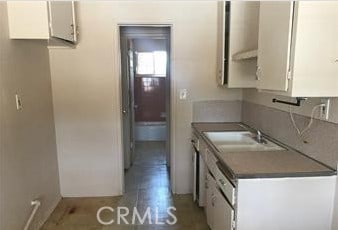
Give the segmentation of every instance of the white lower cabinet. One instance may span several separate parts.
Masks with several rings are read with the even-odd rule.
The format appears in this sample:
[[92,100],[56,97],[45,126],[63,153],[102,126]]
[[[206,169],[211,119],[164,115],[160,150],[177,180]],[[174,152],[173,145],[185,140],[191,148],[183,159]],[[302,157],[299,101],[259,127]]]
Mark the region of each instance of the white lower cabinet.
[[[205,188],[205,209],[208,225],[211,230],[331,230],[332,217],[335,198],[335,192],[337,176],[336,175],[300,177],[262,178],[238,178],[236,182],[230,180],[222,167],[221,171],[216,158],[208,148],[202,148],[202,158],[205,162],[203,164],[206,175]],[[202,140],[201,145],[207,146]]]
[[204,159],[203,160],[201,153],[199,156],[199,191],[199,198],[198,203],[200,207],[204,207],[206,202],[205,200],[206,196],[205,194],[206,186],[205,182],[206,178],[206,167]]
[[215,198],[216,182],[213,177],[210,173],[207,174],[206,191],[206,204],[205,208],[208,226],[212,229],[213,229],[214,220],[214,206]]
[[271,230],[332,230],[331,226],[332,220],[332,213],[334,205],[334,201],[336,182],[336,176],[322,176],[318,177],[300,177],[276,178],[238,179],[237,195],[236,216],[236,230]]
[[208,226],[213,230],[231,230],[233,226],[234,215],[234,211],[233,209],[223,194],[220,190],[213,176],[209,172],[207,176],[206,200],[206,213]]
[[216,230],[229,230],[233,229],[234,210],[233,209],[228,202],[222,193],[217,187],[214,192],[214,198],[213,225],[213,229]]

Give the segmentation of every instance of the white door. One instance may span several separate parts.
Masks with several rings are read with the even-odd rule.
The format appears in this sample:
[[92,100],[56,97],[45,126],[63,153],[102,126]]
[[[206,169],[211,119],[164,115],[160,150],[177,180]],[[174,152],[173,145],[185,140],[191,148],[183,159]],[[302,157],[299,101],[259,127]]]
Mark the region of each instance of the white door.
[[49,4],[50,15],[51,33],[51,37],[54,37],[62,39],[67,41],[76,42],[77,38],[76,29],[75,17],[75,13],[74,2],[70,1],[50,1]]
[[206,209],[207,223],[210,228],[213,229],[213,224],[214,217],[213,219],[214,214],[215,196],[214,194],[216,189],[216,182],[209,172],[208,172],[207,176],[207,180],[206,197]]
[[213,220],[213,230],[231,230],[233,229],[233,225],[232,223],[234,219],[234,211],[224,196],[220,191],[220,190],[216,188],[214,196],[215,196],[214,201],[215,207],[214,205]]
[[123,141],[124,163],[124,168],[129,169],[132,163],[131,155],[132,149],[132,137],[131,139],[132,133],[132,113],[130,108],[131,100],[130,93],[131,85],[129,73],[130,69],[129,62],[130,62],[129,57],[130,59],[129,50],[130,44],[128,38],[122,34],[120,42],[121,46],[121,71],[122,93],[122,106],[121,110],[123,118]]
[[291,42],[293,15],[293,2],[277,2],[261,2],[260,5],[259,28],[258,51],[257,88],[262,89],[270,90],[287,91],[288,87],[288,75],[290,58]]
[[131,126],[130,129],[130,162],[132,165],[134,161],[136,156],[135,153],[135,126],[136,128],[135,119],[135,111],[136,105],[135,107],[134,88],[134,74],[135,76],[134,55],[135,51],[134,50],[132,41],[130,41],[130,48],[128,52],[128,75],[129,80],[130,108],[129,107],[130,117]]

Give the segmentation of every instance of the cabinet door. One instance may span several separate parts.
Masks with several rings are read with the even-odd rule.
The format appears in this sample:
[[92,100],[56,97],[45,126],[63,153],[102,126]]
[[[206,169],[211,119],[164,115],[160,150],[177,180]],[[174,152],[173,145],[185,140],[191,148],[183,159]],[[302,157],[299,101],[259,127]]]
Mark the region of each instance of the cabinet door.
[[53,37],[62,39],[67,41],[76,42],[77,38],[76,30],[75,17],[75,13],[74,2],[70,1],[51,1],[49,6],[50,12],[51,36]]
[[234,211],[226,199],[223,195],[219,190],[220,189],[216,189],[214,193],[215,198],[213,216],[213,230],[231,230],[233,229]]
[[256,74],[257,59],[240,60],[235,60],[233,56],[244,51],[257,50],[258,48],[258,34],[259,12],[259,2],[253,1],[231,1],[230,18],[229,34],[228,38],[229,42],[228,51],[228,88],[256,88]]
[[225,58],[225,51],[224,47],[225,43],[225,33],[226,17],[225,12],[226,8],[226,3],[223,1],[218,1],[218,5],[217,11],[218,9],[217,16],[217,81],[219,85],[222,85],[227,84],[227,80],[225,77],[225,62],[224,64]]
[[270,90],[287,91],[288,87],[288,77],[290,58],[291,42],[293,15],[293,2],[261,2],[260,5],[259,28],[258,51],[257,88],[261,89]]
[[207,175],[207,179],[206,198],[206,210],[205,208],[207,219],[207,223],[210,228],[213,229],[214,212],[215,198],[216,182],[213,178],[209,172]]
[[193,172],[193,201],[195,202],[197,199],[197,188],[196,190],[197,186],[197,172],[198,174],[197,169],[198,171],[197,164],[197,159],[198,159],[196,151],[194,148],[195,147],[192,147],[193,157],[192,156]]
[[9,29],[9,35],[11,39],[49,39],[48,11],[47,2],[45,1],[8,1],[7,4],[8,17]]
[[323,2],[317,1],[301,1],[296,3],[295,25],[296,30],[294,42],[294,58],[292,84],[292,96],[325,97],[338,97],[338,8],[338,2],[332,1],[327,1]]
[[201,207],[205,206],[205,200],[206,194],[205,196],[206,182],[206,174],[205,172],[206,168],[204,160],[201,155],[201,151],[200,153],[199,158],[199,174],[198,172],[199,178],[199,206]]

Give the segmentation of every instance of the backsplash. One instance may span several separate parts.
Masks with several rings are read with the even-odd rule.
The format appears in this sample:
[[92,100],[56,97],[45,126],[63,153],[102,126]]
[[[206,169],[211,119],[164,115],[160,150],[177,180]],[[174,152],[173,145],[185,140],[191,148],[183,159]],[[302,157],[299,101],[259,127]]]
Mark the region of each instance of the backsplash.
[[[298,135],[290,119],[289,113],[284,111],[262,105],[244,101],[242,103],[242,122],[256,129],[260,130],[264,133],[298,150],[303,153],[328,165],[334,168],[337,168],[338,150],[338,124],[315,119],[311,128],[304,136],[303,141]],[[308,124],[310,118],[295,114],[294,117],[298,127],[302,129]]]
[[193,102],[193,122],[241,122],[241,113],[242,115],[241,109],[242,105],[241,101],[234,101],[214,100],[208,101],[197,101]]

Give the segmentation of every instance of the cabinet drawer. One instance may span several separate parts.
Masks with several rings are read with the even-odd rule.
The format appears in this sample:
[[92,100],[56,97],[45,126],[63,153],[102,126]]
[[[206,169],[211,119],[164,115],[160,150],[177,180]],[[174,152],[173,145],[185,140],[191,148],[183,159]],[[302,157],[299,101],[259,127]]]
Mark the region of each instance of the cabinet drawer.
[[217,171],[217,159],[214,155],[213,152],[212,154],[208,148],[205,149],[206,159],[206,163],[209,170],[214,177],[216,177]]
[[226,177],[220,169],[216,165],[216,171],[215,178],[218,185],[225,195],[229,202],[233,205],[235,204],[235,188]]

